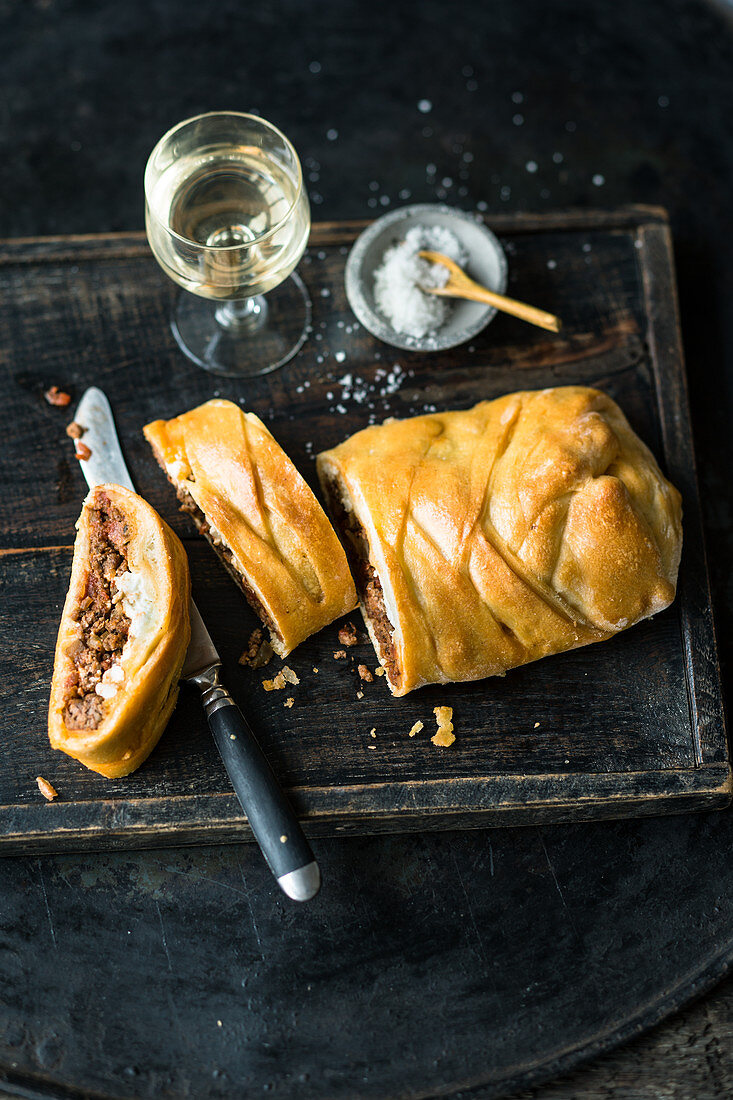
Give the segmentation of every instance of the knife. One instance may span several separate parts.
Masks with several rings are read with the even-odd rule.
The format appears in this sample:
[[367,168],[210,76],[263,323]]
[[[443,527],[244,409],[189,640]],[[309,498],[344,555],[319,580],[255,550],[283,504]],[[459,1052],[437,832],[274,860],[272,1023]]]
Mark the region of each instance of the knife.
[[[191,638],[181,677],[199,688],[209,726],[233,787],[267,863],[285,894],[296,901],[307,901],[315,896],[321,885],[320,870],[307,840],[248,722],[221,681],[221,660],[196,605],[190,600]],[[135,491],[122,454],[109,401],[100,388],[92,387],[85,392],[73,418],[84,430],[83,438],[74,442],[77,454],[92,453],[79,464],[90,488],[106,483],[114,483]]]

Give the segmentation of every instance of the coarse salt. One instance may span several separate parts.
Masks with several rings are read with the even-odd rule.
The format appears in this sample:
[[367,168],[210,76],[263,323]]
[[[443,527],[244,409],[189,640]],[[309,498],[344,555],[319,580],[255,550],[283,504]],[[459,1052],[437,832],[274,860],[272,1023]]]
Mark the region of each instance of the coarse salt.
[[417,338],[436,332],[445,322],[448,315],[449,305],[445,300],[426,293],[421,287],[443,287],[446,283],[450,274],[443,265],[431,263],[420,258],[419,251],[429,249],[443,253],[463,266],[468,260],[467,254],[454,234],[444,226],[425,226],[417,225],[408,230],[403,241],[387,250],[374,274],[375,303],[396,332]]

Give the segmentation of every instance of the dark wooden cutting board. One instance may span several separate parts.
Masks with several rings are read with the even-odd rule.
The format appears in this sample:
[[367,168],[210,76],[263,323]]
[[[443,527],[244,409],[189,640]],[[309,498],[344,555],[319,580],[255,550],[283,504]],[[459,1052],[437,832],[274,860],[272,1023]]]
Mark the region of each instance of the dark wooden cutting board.
[[[175,289],[156,265],[141,234],[5,242],[0,248],[0,345],[3,511],[0,520],[0,649],[2,696],[0,752],[0,853],[248,840],[249,832],[204,722],[198,696],[184,688],[173,720],[150,759],[128,779],[105,780],[49,747],[44,728],[55,635],[69,576],[75,523],[86,487],[63,429],[86,386],[100,385],[111,401],[135,485],[186,540],[197,601],[224,659],[227,679],[312,835],[510,824],[668,813],[725,806],[731,783],[679,334],[670,237],[664,213],[647,207],[492,219],[509,254],[510,293],[557,313],[565,324],[558,338],[501,315],[471,344],[439,355],[406,354],[379,343],[357,325],[343,294],[344,257],[361,224],[316,225],[301,269],[313,300],[313,334],[296,360],[261,380],[217,379],[190,365],[175,346],[167,320]],[[617,400],[684,496],[684,548],[678,597],[671,609],[610,641],[529,665],[500,679],[421,690],[401,700],[391,699],[383,679],[361,685],[355,666],[377,666],[370,644],[357,646],[337,662],[337,624],[305,643],[286,661],[301,679],[292,691],[266,693],[260,685],[281,663],[255,673],[236,661],[256,620],[237,589],[182,515],[139,430],[149,419],[172,416],[213,396],[229,397],[259,414],[314,486],[314,456],[377,417],[418,415],[427,408],[459,408],[517,389],[570,383],[597,385]],[[449,751],[430,744],[435,704],[453,706],[456,742]],[[74,395],[69,411],[48,406],[42,394],[53,383]],[[36,788],[37,774],[53,782],[61,798],[47,805]],[[407,733],[419,718],[426,728],[413,739]],[[361,402],[352,394],[372,386]]]

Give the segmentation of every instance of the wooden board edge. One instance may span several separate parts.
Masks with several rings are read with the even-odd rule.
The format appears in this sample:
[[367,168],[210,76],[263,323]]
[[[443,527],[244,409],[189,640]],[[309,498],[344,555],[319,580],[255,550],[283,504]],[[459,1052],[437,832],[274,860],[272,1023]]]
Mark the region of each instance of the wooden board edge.
[[[304,831],[311,838],[357,837],[414,833],[477,830],[670,816],[726,809],[730,804],[730,795],[693,792],[668,798],[663,806],[638,798],[606,804],[528,808],[515,806],[468,814],[464,811],[453,813],[416,814],[402,813],[397,817],[372,817],[365,821],[350,816],[303,822]],[[172,830],[151,830],[136,832],[70,832],[62,836],[45,833],[30,833],[0,842],[0,856],[61,855],[83,852],[123,851],[178,847],[194,847],[255,842],[248,824],[227,822],[194,826]]]
[[[595,775],[595,789],[588,790],[588,776],[499,776],[455,780],[384,784],[361,787],[299,789],[289,792],[307,833],[320,836],[519,825],[660,815],[726,807],[732,800],[733,776],[727,764],[665,772]],[[253,836],[233,794],[81,803],[30,804],[0,807],[0,856],[23,853],[115,849],[251,841]],[[563,790],[547,792],[548,779],[556,780]]]
[[[104,259],[142,258],[151,256],[145,232],[141,230],[130,231],[0,239],[0,266],[49,262],[57,263]],[[516,234],[545,232],[578,231],[593,229],[631,229],[642,223],[666,225],[669,217],[662,207],[632,203],[614,210],[586,208],[572,208],[544,213],[521,212],[478,215],[497,232]],[[375,219],[369,218],[313,223],[309,244],[313,246],[348,244]]]
[[663,449],[668,474],[683,496],[683,557],[678,594],[681,610],[682,641],[688,679],[688,696],[694,739],[695,758],[700,765],[729,759],[725,710],[702,521],[686,373],[683,354],[671,232],[667,224],[648,224],[639,228],[645,262],[641,264],[646,312],[649,322],[648,339],[658,406],[660,410]]

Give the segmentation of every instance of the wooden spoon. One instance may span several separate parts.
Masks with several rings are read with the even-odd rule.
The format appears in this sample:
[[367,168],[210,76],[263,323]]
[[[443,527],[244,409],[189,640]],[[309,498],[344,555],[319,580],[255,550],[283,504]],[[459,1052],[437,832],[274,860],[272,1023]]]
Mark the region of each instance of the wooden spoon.
[[495,293],[472,280],[455,261],[438,252],[422,249],[419,253],[421,258],[442,265],[447,268],[450,274],[447,283],[441,287],[420,286],[423,291],[434,295],[465,299],[487,303],[499,310],[512,315],[544,329],[558,333],[561,327],[561,322],[556,316],[511,298]]

